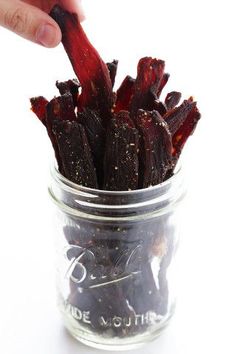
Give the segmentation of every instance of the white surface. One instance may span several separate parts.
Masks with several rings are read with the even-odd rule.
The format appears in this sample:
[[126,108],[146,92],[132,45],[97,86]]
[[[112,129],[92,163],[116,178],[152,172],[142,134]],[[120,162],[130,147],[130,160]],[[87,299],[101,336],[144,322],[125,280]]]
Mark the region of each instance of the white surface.
[[[236,198],[235,145],[236,126],[235,103],[236,58],[235,53],[235,20],[234,1],[189,0],[171,1],[94,1],[84,0],[88,20],[85,26],[90,37],[106,60],[121,59],[119,79],[126,73],[135,74],[135,62],[143,55],[159,56],[167,61],[167,71],[172,74],[167,88],[181,90],[185,96],[194,95],[198,101],[203,117],[193,138],[188,141],[183,158],[189,192],[185,206],[185,222],[183,226],[182,245],[179,255],[181,259],[181,278],[177,313],[169,329],[155,342],[147,345],[136,353],[155,354],[236,353],[235,335],[236,301],[235,279],[236,259],[235,202]],[[64,332],[55,304],[53,241],[51,223],[53,209],[47,194],[48,174],[51,147],[43,127],[30,112],[28,98],[32,96],[42,94],[49,98],[56,94],[53,83],[58,79],[66,79],[74,76],[62,47],[50,51],[26,42],[0,28],[0,115],[1,127],[0,144],[1,222],[0,267],[1,290],[0,295],[0,354],[61,354],[92,353],[93,350],[78,344]],[[108,14],[103,14],[105,8]]]

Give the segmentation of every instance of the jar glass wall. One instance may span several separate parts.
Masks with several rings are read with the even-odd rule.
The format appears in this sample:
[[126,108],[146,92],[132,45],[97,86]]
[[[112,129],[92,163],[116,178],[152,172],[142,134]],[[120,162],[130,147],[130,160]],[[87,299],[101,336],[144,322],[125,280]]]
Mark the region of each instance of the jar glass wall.
[[78,186],[65,178],[54,168],[52,172],[52,182],[49,190],[51,196],[57,207],[56,232],[57,256],[57,282],[59,307],[63,316],[65,325],[71,334],[82,342],[94,347],[111,350],[118,350],[135,348],[155,338],[168,323],[174,312],[176,300],[176,292],[175,255],[179,239],[179,229],[178,224],[179,206],[184,194],[182,175],[180,168],[172,178],[159,185],[142,190],[123,192],[115,192],[94,190]]

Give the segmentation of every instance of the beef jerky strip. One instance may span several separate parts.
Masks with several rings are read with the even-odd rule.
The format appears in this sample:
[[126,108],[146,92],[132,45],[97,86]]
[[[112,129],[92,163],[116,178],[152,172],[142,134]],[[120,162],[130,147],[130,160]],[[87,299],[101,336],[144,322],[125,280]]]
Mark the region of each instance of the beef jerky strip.
[[153,102],[158,98],[157,93],[163,78],[164,72],[165,62],[161,60],[153,59],[150,57],[144,57],[139,61],[137,77],[135,82],[134,93],[131,103],[131,115],[133,116],[137,113],[138,109],[151,110],[153,109]]
[[78,114],[78,119],[80,123],[84,126],[89,143],[93,157],[94,164],[97,172],[98,184],[102,189],[103,181],[103,166],[102,162],[104,158],[105,148],[105,130],[102,124],[102,120],[96,112],[89,109],[84,109],[84,111]]
[[118,62],[117,60],[113,60],[113,62],[109,63],[107,63],[107,65],[110,75],[112,86],[113,87],[114,87],[116,75],[117,74]]
[[65,174],[61,157],[59,153],[58,145],[56,141],[55,136],[52,131],[52,128],[54,120],[68,120],[72,121],[76,119],[73,102],[72,95],[69,93],[67,93],[63,95],[56,98],[55,98],[48,103],[46,107],[46,125],[48,133],[54,149],[55,155],[58,165],[59,171],[63,174]]
[[104,189],[109,190],[123,191],[136,189],[138,185],[138,131],[132,126],[133,124],[129,117],[129,113],[126,111],[126,121],[129,121],[129,124],[124,124],[119,118],[119,114],[117,114],[108,127],[104,164]]
[[163,182],[165,176],[168,169],[170,168],[172,159],[172,148],[171,135],[168,128],[167,123],[165,122],[157,111],[149,111],[139,110],[137,116],[136,123],[143,140],[140,146],[140,181],[139,183],[141,188],[145,188],[152,185],[156,185]]
[[132,97],[134,93],[134,87],[135,79],[129,76],[126,76],[120,87],[117,91],[117,97],[116,102],[113,108],[114,110],[114,112],[118,112],[122,110],[129,110],[130,108],[130,104]]
[[49,102],[47,106],[47,124],[52,124],[53,119],[66,120],[72,121],[76,120],[76,117],[74,109],[73,99],[71,93],[66,93],[61,96],[57,97],[56,97]]
[[153,110],[159,111],[158,112],[162,117],[166,114],[167,110],[167,108],[165,104],[158,99],[159,100],[155,100],[153,103]]
[[40,97],[35,97],[30,99],[31,105],[31,109],[37,116],[42,123],[46,126],[46,107],[48,103],[48,100],[42,96],[38,96]]
[[64,176],[73,182],[86,187],[94,188],[98,187],[95,167],[94,166],[91,152],[85,131],[82,125],[77,122],[63,121],[55,120],[53,123],[53,131],[59,150],[60,160],[61,158],[64,174]]
[[71,93],[71,94],[73,98],[74,107],[77,107],[78,97],[80,85],[79,81],[76,79],[72,79],[74,80],[70,80],[63,82],[56,81],[56,86],[58,89],[61,95],[68,94],[66,93]]
[[56,97],[50,101],[47,105],[46,110],[46,125],[48,133],[54,149],[56,159],[58,164],[59,170],[62,174],[65,174],[61,157],[59,153],[58,145],[56,141],[55,136],[52,131],[53,126],[53,122],[56,120],[68,120],[72,121],[76,119],[73,103],[72,95],[68,93],[65,94],[61,96],[57,97]]
[[56,142],[55,137],[52,131],[52,124],[55,119],[65,120],[67,119],[72,121],[76,119],[73,102],[72,96],[70,93],[66,93],[59,97],[55,98],[49,102],[42,96],[34,98],[31,98],[32,111],[35,113],[47,129],[48,134],[54,149],[55,155],[58,165],[60,171],[63,175],[64,172],[61,159],[60,158],[58,147]]
[[31,98],[32,111],[34,112],[46,128],[47,130],[48,135],[51,141],[54,151],[56,159],[58,163],[59,170],[63,173],[63,168],[61,163],[57,144],[56,143],[54,135],[52,132],[52,128],[50,122],[48,124],[47,117],[47,107],[49,103],[44,97],[40,96],[39,97]]
[[107,65],[105,64],[96,50],[89,41],[80,23],[76,14],[72,14],[62,9],[60,6],[56,5],[52,10],[50,14],[53,19],[57,22],[61,29],[62,33],[62,42],[71,62],[75,72],[82,86],[82,93],[79,100],[79,106],[86,108],[97,109],[102,115],[105,125],[110,118],[113,102],[112,85]]
[[159,98],[162,92],[162,91],[166,85],[169,79],[170,75],[168,73],[164,73],[159,85],[157,92],[157,97]]
[[196,104],[196,102],[193,102],[193,100],[191,96],[189,99],[184,101],[180,106],[173,109],[167,112],[163,117],[167,124],[172,135],[173,136],[185,121],[188,115]]
[[176,165],[181,154],[183,148],[190,135],[192,135],[201,116],[198,109],[196,105],[194,105],[191,111],[188,115],[184,122],[181,126],[176,132],[172,138],[172,142],[173,146],[172,151],[172,165],[165,177],[165,180],[173,176]]
[[184,122],[176,132],[173,137],[172,139],[173,145],[173,156],[178,159],[186,142],[190,135],[192,135],[200,118],[201,118],[201,115],[196,105],[194,105],[191,110]]
[[115,119],[116,121],[119,125],[123,124],[126,125],[131,128],[135,128],[135,126],[134,122],[130,117],[130,113],[127,111],[123,110],[121,111],[115,115]]
[[181,97],[181,93],[179,92],[173,91],[169,93],[168,93],[165,99],[165,104],[168,110],[171,110],[177,106],[180,101]]

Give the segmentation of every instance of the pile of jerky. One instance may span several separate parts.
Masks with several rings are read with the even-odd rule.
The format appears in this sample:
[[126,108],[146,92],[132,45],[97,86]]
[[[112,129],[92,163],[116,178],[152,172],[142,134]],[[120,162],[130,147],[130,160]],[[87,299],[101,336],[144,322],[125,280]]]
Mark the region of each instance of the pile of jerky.
[[62,31],[62,42],[68,55],[78,79],[55,83],[61,95],[53,99],[49,102],[42,96],[31,99],[32,109],[46,128],[54,149],[60,173],[73,182],[86,187],[118,191],[134,190],[158,184],[171,177],[182,150],[188,138],[193,132],[200,117],[200,113],[192,97],[180,104],[181,94],[175,91],[168,93],[164,101],[160,101],[159,97],[169,78],[169,74],[165,73],[165,65],[164,61],[146,57],[139,60],[136,80],[127,75],[116,93],[113,89],[118,63],[115,59],[112,63],[105,64],[95,49],[89,41],[80,24],[76,15],[63,10],[60,6],[56,5],[51,12],[52,17],[59,25]]

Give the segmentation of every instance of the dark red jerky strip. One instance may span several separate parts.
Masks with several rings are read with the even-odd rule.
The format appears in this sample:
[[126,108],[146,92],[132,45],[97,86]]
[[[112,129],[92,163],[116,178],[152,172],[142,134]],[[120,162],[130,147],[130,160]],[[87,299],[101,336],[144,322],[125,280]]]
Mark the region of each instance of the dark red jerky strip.
[[162,91],[166,85],[169,79],[170,75],[167,73],[165,73],[162,78],[159,85],[157,92],[157,97],[159,98],[162,92]]
[[183,148],[186,142],[190,135],[192,135],[201,116],[200,112],[198,110],[197,106],[194,106],[192,110],[189,114],[182,126],[179,129],[174,135],[172,139],[173,148],[172,149],[172,165],[165,177],[165,179],[167,179],[173,176],[176,165],[181,154]]
[[46,116],[46,123],[48,134],[52,143],[54,150],[59,169],[62,174],[64,174],[63,162],[61,157],[59,153],[58,145],[56,141],[55,136],[52,131],[53,122],[56,120],[69,120],[71,121],[76,120],[76,116],[74,110],[73,99],[71,93],[67,93],[63,95],[56,98],[55,98],[49,102],[46,108],[47,113]]
[[173,144],[173,148],[172,153],[175,158],[179,158],[179,157],[186,142],[190,135],[192,135],[196,127],[198,122],[201,117],[201,115],[196,105],[197,104],[195,104],[190,112],[184,122],[176,132],[173,137],[172,140]]
[[159,111],[157,112],[162,116],[164,116],[165,115],[167,111],[167,106],[166,108],[165,104],[158,100],[155,100],[153,104],[153,110]]
[[131,128],[135,128],[135,126],[134,122],[130,117],[130,113],[127,111],[121,111],[116,114],[115,115],[115,119],[118,125],[124,124],[128,124],[126,125]]
[[80,23],[76,14],[72,14],[62,9],[60,6],[56,5],[52,10],[50,14],[53,19],[57,22],[61,29],[62,33],[62,42],[69,57],[76,74],[82,87],[82,93],[79,99],[79,106],[81,107],[95,109],[99,111],[103,116],[106,123],[110,117],[113,102],[112,85],[107,65],[105,64],[96,50],[89,41]]
[[86,187],[94,188],[98,187],[96,175],[96,171],[93,162],[92,155],[86,135],[85,131],[83,126],[77,122],[65,121],[61,121],[55,120],[53,123],[53,132],[59,149],[59,153],[63,168],[63,172],[64,176],[73,182]]
[[113,87],[114,87],[116,75],[117,74],[118,62],[117,60],[113,60],[113,62],[109,63],[107,63],[107,65],[109,72],[111,80],[112,86]]
[[31,105],[31,109],[36,115],[42,123],[46,126],[46,107],[48,103],[48,100],[42,96],[38,96],[40,97],[35,97],[30,99]]
[[89,143],[93,157],[94,164],[97,172],[98,184],[102,189],[103,181],[103,164],[102,162],[104,158],[105,148],[106,132],[102,124],[102,120],[96,112],[88,109],[86,109],[78,114],[78,121],[84,126],[85,130]]
[[42,123],[43,123],[47,130],[48,135],[52,144],[55,154],[56,159],[58,163],[59,168],[62,173],[63,170],[62,163],[60,159],[57,143],[56,143],[54,135],[52,132],[52,127],[50,119],[48,121],[47,112],[47,108],[49,104],[49,103],[44,97],[40,96],[41,97],[31,98],[32,110],[38,117]]
[[173,136],[181,126],[183,124],[191,110],[196,106],[196,102],[193,102],[192,98],[188,98],[190,99],[184,101],[180,106],[173,109],[169,111],[165,114],[163,118],[167,123],[170,131],[172,135]]
[[180,101],[181,97],[181,93],[179,92],[173,91],[169,93],[168,93],[165,99],[165,104],[168,110],[171,110],[177,106]]
[[137,113],[138,109],[150,110],[153,106],[153,102],[158,98],[157,93],[164,74],[165,62],[161,60],[153,59],[149,57],[145,57],[140,60],[138,66],[138,72],[137,77],[135,82],[134,93],[131,103],[131,115],[133,116]]
[[138,113],[136,122],[142,139],[140,143],[140,171],[143,171],[140,174],[140,182],[139,187],[144,188],[161,183],[164,179],[167,172],[171,165],[172,159],[172,146],[171,135],[169,131],[166,123],[157,111],[147,112],[149,111],[139,110]]
[[139,137],[137,129],[129,127],[128,124],[123,124],[116,116],[110,124],[108,128],[104,162],[104,189],[108,190],[121,191],[132,190],[137,189],[138,185],[138,145]]
[[74,109],[73,98],[71,94],[72,93],[66,93],[63,95],[55,98],[50,101],[47,106],[47,120],[51,122],[55,119],[65,120],[69,120],[72,121],[76,120],[76,117]]
[[63,82],[56,81],[56,86],[58,89],[61,95],[68,94],[66,93],[71,93],[71,94],[73,98],[74,107],[78,106],[77,105],[79,90],[80,86],[81,88],[79,81],[76,79],[72,79],[74,80],[70,80]]
[[130,108],[130,104],[132,97],[134,93],[134,87],[135,79],[129,76],[126,76],[120,87],[117,91],[117,97],[115,106],[113,107],[114,111],[114,112],[118,112],[122,110],[127,110],[127,112]]

